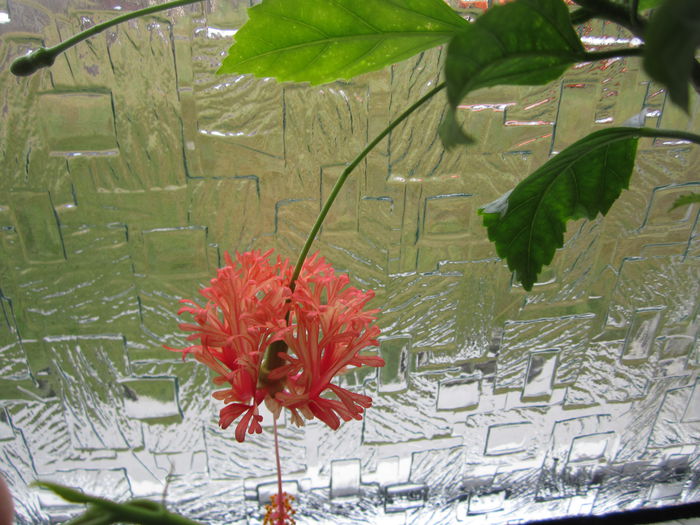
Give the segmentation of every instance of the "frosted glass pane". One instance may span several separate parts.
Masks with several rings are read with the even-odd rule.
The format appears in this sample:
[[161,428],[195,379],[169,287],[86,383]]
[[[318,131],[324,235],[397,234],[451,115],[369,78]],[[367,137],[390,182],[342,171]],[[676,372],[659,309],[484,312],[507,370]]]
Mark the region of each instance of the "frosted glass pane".
[[[700,132],[697,96],[689,118],[670,104],[664,91],[646,78],[636,58],[578,65],[557,82],[543,87],[478,90],[459,109],[477,144],[446,153],[436,135],[445,101],[441,95],[395,130],[358,168],[334,207],[314,248],[362,289],[374,289],[382,334],[378,351],[388,364],[344,376],[341,384],[375,399],[363,422],[344,423],[336,433],[314,420],[302,429],[283,419],[281,441],[285,488],[296,495],[298,523],[450,524],[468,522],[498,523],[700,501],[699,452],[700,204],[668,211],[676,197],[700,188],[700,148],[675,141],[642,139],[631,186],[604,219],[571,223],[565,245],[530,294],[514,283],[505,263],[498,259],[475,210],[501,195],[545,160],[590,131],[628,122]],[[443,51],[438,49],[356,80],[313,87],[214,73],[250,3],[238,0],[214,1],[131,22],[104,33],[61,56],[53,67],[29,78],[15,79],[8,72],[10,61],[45,42],[48,46],[81,29],[148,2],[0,0],[0,427],[0,472],[14,491],[20,523],[47,523],[73,516],[79,509],[29,485],[35,479],[52,480],[116,499],[165,497],[169,508],[206,523],[260,523],[264,504],[275,489],[271,428],[241,444],[217,425],[219,408],[207,368],[162,348],[186,344],[175,314],[180,297],[194,298],[222,264],[224,251],[269,250],[295,259],[325,197],[344,167],[388,122],[439,82]],[[586,40],[606,48],[629,38],[610,24],[589,23]]]

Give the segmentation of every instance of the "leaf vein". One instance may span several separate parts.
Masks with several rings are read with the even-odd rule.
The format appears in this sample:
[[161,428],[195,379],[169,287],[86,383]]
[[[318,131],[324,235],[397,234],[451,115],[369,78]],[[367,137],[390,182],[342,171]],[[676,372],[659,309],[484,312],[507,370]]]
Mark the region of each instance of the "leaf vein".
[[[552,20],[548,14],[541,10],[539,5],[531,2],[526,3],[530,9],[553,27],[570,50],[573,50],[569,38],[563,33],[562,28],[562,24],[558,23],[556,20]],[[576,49],[579,53],[583,50],[577,38],[577,44]],[[568,24],[563,26],[567,31],[572,28]]]
[[[526,74],[530,75],[535,73],[547,71],[554,68],[558,68],[576,61],[576,58],[571,56],[569,52],[534,52],[532,53],[520,53],[510,54],[492,61],[488,66],[496,66],[515,58],[547,57],[551,58],[562,59],[559,63],[550,64],[535,68],[530,68],[525,71],[506,72],[497,76],[488,78],[489,85],[500,84],[506,84],[512,78],[516,79]],[[479,79],[479,70],[470,78],[471,82],[465,84],[465,86],[462,90],[461,98],[474,89],[474,85],[481,87],[486,87],[486,85],[482,85],[477,82]],[[481,67],[481,72],[485,69]]]
[[[422,31],[420,32],[404,32],[376,34],[361,34],[331,37],[286,46],[273,49],[253,55],[239,60],[235,60],[235,65],[241,65],[264,58],[269,56],[317,46],[355,40],[359,41],[366,40],[386,39],[388,34],[392,38],[404,38],[411,39],[418,35],[435,34],[435,41],[447,40],[453,33],[426,32]],[[414,47],[422,47],[418,45]]]
[[[406,7],[401,3],[397,2],[394,0],[385,0],[387,4],[391,4],[394,8],[402,10],[407,11],[415,15],[416,14],[427,20],[431,20],[437,22],[442,25],[443,24],[447,24],[452,26],[461,30],[469,23],[465,21],[463,25],[460,25],[451,21],[447,22],[447,21],[430,16],[425,13],[413,10]],[[455,15],[463,20],[459,15]]]
[[508,55],[508,50],[496,32],[489,27],[485,25],[480,29],[483,29],[485,33],[489,34],[498,45],[503,55]]
[[367,27],[373,30],[378,33],[382,32],[382,31],[368,22],[367,20],[344,5],[337,0],[327,0],[349,14],[361,22]]
[[301,25],[313,30],[327,38],[331,37],[326,32],[314,25],[310,23],[300,19],[291,17],[286,15],[279,14],[275,14],[276,17],[281,19]]
[[[530,233],[528,239],[526,254],[526,269],[530,272],[531,264],[531,260],[535,260],[532,254],[533,238],[535,230],[534,224],[547,195],[558,178],[568,171],[574,168],[577,163],[591,152],[599,148],[609,148],[610,144],[616,142],[630,138],[631,137],[623,136],[610,141],[611,142],[587,149],[570,160],[563,169],[559,170],[559,175],[555,174],[539,195],[534,195],[529,198],[524,200],[512,209],[514,211],[525,205],[531,200],[536,199],[537,201],[530,223],[524,227],[525,230],[530,229]],[[573,210],[569,210],[567,215],[564,220],[558,222],[565,224],[567,220],[571,218]],[[508,244],[509,249],[517,236],[521,235],[520,231]],[[511,208],[507,213],[511,213]]]
[[385,41],[383,40],[379,40],[369,48],[362,51],[360,55],[353,57],[341,65],[336,66],[334,70],[334,74],[336,74],[335,72],[339,71],[341,72],[349,66],[358,62],[364,57],[369,55]]
[[329,44],[327,44],[322,47],[321,48],[318,53],[311,58],[305,65],[298,70],[298,72],[307,70],[315,64],[326,50],[327,49]]

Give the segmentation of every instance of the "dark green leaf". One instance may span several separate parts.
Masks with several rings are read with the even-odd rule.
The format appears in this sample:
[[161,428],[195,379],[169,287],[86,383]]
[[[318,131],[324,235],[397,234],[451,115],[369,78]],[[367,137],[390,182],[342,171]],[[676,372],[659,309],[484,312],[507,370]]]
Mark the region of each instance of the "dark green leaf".
[[133,499],[128,502],[128,505],[132,507],[139,507],[148,510],[159,512],[164,511],[165,507],[161,504],[157,502],[151,500],[141,499]]
[[90,506],[87,511],[65,523],[64,525],[108,525],[116,522],[119,520],[113,514],[97,507]]
[[665,0],[653,15],[647,28],[645,37],[644,67],[650,77],[666,86],[672,101],[687,112],[689,111],[689,82],[692,73],[696,49],[700,44],[700,0]]
[[638,138],[641,134],[638,128],[609,128],[591,134],[563,150],[520,183],[510,192],[479,211],[488,230],[489,239],[496,244],[496,249],[499,256],[506,259],[510,268],[526,290],[530,291],[543,266],[551,262],[556,249],[562,246],[567,221],[584,217],[592,220],[599,213],[606,214],[623,189],[627,189],[633,168]]
[[675,200],[672,206],[669,210],[670,211],[680,207],[689,205],[695,203],[700,203],[700,194],[696,193],[691,193],[679,197]]
[[446,148],[450,148],[459,145],[465,145],[474,143],[474,140],[464,132],[462,128],[457,121],[455,112],[448,108],[439,129],[439,134],[443,143]]
[[445,4],[444,0],[265,0],[260,4],[249,9],[249,21],[236,33],[235,42],[217,73],[249,73],[263,77],[274,77],[280,81],[306,81],[315,84],[350,78],[360,74],[379,69],[446,42],[457,32],[469,24]]
[[[449,44],[445,66],[448,100],[452,112],[468,93],[476,89],[498,85],[541,85],[558,78],[571,64],[584,59],[584,49],[570,22],[569,11],[562,0],[517,0],[506,5],[493,7],[457,35]],[[448,135],[446,145],[451,146]]]

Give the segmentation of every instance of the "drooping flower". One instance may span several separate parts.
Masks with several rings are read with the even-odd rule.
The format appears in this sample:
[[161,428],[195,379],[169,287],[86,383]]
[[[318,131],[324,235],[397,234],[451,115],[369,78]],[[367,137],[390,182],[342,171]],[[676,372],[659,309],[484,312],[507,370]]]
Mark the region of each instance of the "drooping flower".
[[[188,299],[177,314],[191,313],[194,322],[181,324],[179,328],[192,332],[187,339],[197,343],[180,350],[184,356],[191,354],[218,374],[214,383],[228,386],[212,395],[227,404],[220,412],[219,424],[224,429],[240,417],[235,433],[237,441],[243,441],[246,433],[261,433],[259,406],[263,401],[276,416],[283,407],[290,410],[293,424],[303,425],[305,419],[318,418],[336,430],[342,420],[361,419],[363,410],[371,406],[372,398],[342,388],[331,382],[334,377],[353,367],[385,365],[381,357],[359,354],[363,350],[376,345],[380,329],[372,323],[378,310],[364,310],[374,295],[372,291],[363,292],[349,285],[348,275],[337,274],[324,258],[314,255],[306,260],[292,290],[290,285],[293,269],[287,260],[268,261],[272,251],[264,253],[254,251],[238,254],[235,261],[226,253],[226,266],[217,271],[217,275],[201,293],[208,301],[203,307]],[[272,354],[268,362],[262,361],[269,346]]]

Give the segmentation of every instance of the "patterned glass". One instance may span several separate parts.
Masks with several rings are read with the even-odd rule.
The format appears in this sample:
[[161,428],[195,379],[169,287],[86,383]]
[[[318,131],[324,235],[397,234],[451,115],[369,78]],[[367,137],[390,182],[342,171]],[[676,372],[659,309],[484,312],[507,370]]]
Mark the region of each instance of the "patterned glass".
[[[565,245],[530,294],[517,285],[487,238],[476,209],[501,195],[555,153],[592,131],[624,123],[700,132],[697,96],[689,116],[670,104],[664,91],[646,77],[637,58],[577,65],[549,86],[488,89],[470,95],[460,110],[477,144],[447,152],[436,135],[446,100],[440,95],[385,139],[350,178],[314,246],[358,287],[375,290],[385,367],[347,374],[341,384],[375,398],[363,421],[346,423],[335,433],[316,420],[299,429],[283,420],[281,442],[285,486],[298,497],[298,523],[397,524],[507,523],[516,520],[595,513],[700,500],[700,346],[700,204],[668,211],[676,197],[700,188],[700,148],[679,141],[641,139],[633,181],[606,217],[569,224]],[[146,6],[146,0],[0,0],[0,472],[14,491],[19,523],[49,523],[75,515],[80,509],[28,484],[37,479],[56,481],[120,500],[140,496],[165,501],[170,509],[209,524],[258,524],[275,479],[271,429],[240,444],[217,426],[219,405],[207,368],[162,348],[186,344],[175,314],[180,297],[195,297],[223,262],[223,252],[272,249],[294,260],[331,186],[345,166],[382,128],[439,81],[444,50],[436,49],[382,71],[323,86],[281,84],[269,79],[214,74],[250,4],[241,0],[216,0],[128,22],[66,52],[51,69],[24,79],[8,74],[12,59],[125,11]],[[584,27],[584,41],[603,49],[629,42],[630,35],[611,24],[593,21]],[[478,12],[478,2],[451,2],[466,15]]]

